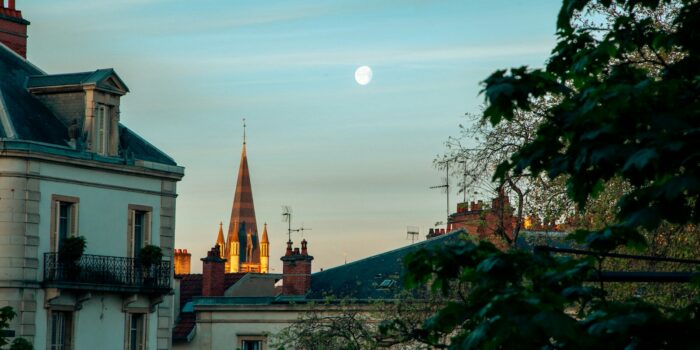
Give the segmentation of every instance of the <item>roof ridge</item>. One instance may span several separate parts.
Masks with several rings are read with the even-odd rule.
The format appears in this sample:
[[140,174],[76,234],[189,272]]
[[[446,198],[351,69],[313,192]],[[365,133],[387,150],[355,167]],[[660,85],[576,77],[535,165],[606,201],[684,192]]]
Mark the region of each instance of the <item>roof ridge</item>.
[[27,64],[38,71],[44,74],[46,74],[46,72],[37,66],[35,65],[26,58],[22,56],[1,42],[0,43],[0,48],[3,48],[10,53],[21,60],[26,64]]
[[58,76],[73,75],[88,74],[92,74],[96,72],[94,71],[85,71],[83,72],[79,72],[63,73],[51,74],[45,73],[42,75],[29,75],[28,77],[32,78],[35,77],[51,77]]

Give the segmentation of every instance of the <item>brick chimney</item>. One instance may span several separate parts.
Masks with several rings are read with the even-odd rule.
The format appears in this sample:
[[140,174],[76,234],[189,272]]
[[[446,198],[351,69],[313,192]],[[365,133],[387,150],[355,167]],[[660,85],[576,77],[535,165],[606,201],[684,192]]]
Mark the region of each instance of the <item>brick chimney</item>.
[[26,59],[27,43],[27,26],[31,23],[23,18],[22,17],[21,11],[16,10],[15,4],[15,0],[0,0],[0,42],[8,47]]
[[224,292],[224,283],[225,265],[226,259],[220,258],[219,246],[217,245],[207,253],[207,257],[201,259],[203,263],[202,292],[202,296],[223,296]]
[[307,241],[302,239],[301,246],[301,252],[298,247],[292,249],[292,242],[288,240],[286,253],[281,259],[283,262],[283,278],[282,295],[295,295],[302,296],[307,293],[311,286],[311,263],[314,258],[308,254]]
[[185,249],[175,249],[174,255],[175,269],[175,274],[177,275],[186,274],[190,274],[191,264],[191,254]]

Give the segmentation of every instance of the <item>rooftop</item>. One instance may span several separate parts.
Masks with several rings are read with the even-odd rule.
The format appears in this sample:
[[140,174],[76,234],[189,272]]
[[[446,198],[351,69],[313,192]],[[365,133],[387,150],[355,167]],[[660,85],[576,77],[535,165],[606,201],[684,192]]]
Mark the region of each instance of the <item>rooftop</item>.
[[35,88],[59,84],[102,84],[104,89],[128,91],[125,84],[116,75],[112,69],[102,69],[90,72],[49,75],[0,43],[0,142],[3,142],[3,148],[9,150],[36,152],[82,160],[87,159],[104,163],[134,165],[157,170],[183,174],[184,170],[169,156],[123,125],[119,124],[119,157],[106,157],[74,149],[69,143],[68,126],[64,125],[51,111],[28,90],[30,87]]

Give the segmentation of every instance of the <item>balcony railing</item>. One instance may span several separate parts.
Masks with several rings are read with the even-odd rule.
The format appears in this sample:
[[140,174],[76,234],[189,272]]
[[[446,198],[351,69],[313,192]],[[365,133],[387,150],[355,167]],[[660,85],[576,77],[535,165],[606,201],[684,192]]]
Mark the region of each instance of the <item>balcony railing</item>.
[[129,292],[166,292],[170,290],[171,276],[171,263],[167,260],[151,266],[145,266],[137,259],[131,258],[84,254],[76,263],[60,261],[58,253],[44,253],[44,284],[61,288],[122,291]]

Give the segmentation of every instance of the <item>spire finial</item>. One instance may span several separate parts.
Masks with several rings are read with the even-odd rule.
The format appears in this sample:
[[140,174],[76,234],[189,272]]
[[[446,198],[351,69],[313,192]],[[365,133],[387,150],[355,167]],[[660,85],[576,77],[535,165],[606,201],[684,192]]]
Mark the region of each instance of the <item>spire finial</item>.
[[243,123],[243,143],[245,146],[246,142],[246,119],[244,118],[242,119]]

